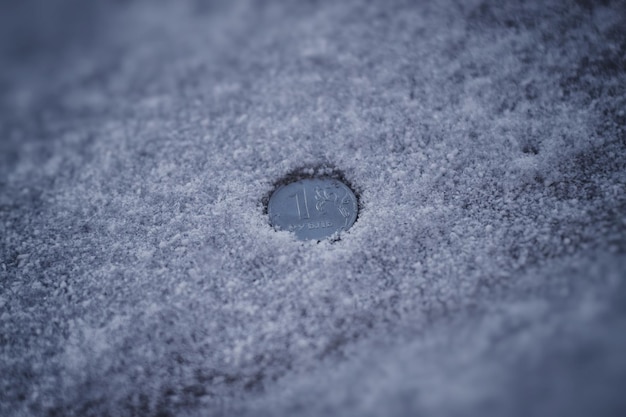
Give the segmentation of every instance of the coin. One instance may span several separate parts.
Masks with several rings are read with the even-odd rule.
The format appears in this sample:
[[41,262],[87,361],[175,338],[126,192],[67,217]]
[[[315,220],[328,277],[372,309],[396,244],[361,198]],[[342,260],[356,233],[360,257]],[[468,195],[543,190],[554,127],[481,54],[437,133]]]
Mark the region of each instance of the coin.
[[269,200],[268,209],[270,223],[275,229],[291,231],[301,240],[321,240],[335,235],[350,228],[356,220],[358,212],[357,198],[351,189],[339,180],[332,178],[306,178],[281,186],[274,191]]

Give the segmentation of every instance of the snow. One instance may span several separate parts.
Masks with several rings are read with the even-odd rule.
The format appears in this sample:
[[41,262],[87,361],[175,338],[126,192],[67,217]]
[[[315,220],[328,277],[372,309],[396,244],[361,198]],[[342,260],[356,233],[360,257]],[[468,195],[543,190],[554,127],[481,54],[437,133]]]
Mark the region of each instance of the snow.
[[[59,0],[54,8],[39,0],[0,5],[0,301],[0,415],[319,416],[619,415],[625,413],[626,285],[626,16],[623,2],[424,2],[261,2],[136,1],[118,3]],[[290,178],[324,172],[343,176],[359,196],[359,219],[337,242],[302,242],[270,227],[265,204],[273,189]]]

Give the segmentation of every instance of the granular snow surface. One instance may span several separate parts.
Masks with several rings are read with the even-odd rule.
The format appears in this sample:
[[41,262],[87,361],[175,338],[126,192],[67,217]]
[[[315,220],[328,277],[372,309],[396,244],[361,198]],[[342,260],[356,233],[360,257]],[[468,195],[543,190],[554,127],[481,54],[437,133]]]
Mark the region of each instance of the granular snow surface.
[[[150,1],[102,2],[25,0],[0,4],[0,416],[626,416],[626,4],[622,1],[262,1]],[[265,204],[273,189],[294,175],[330,174],[342,176],[358,194],[360,211],[356,224],[337,241],[303,242],[270,227]]]

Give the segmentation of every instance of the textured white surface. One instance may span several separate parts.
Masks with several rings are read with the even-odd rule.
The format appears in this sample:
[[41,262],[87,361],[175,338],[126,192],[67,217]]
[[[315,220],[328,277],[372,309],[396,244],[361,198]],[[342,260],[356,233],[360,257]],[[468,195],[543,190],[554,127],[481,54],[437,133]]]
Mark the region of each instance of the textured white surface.
[[[36,0],[3,7],[0,79],[0,415],[179,415],[332,415],[353,416],[617,415],[625,413],[626,352],[626,23],[624,2],[409,2],[222,2],[135,2],[90,4],[69,0],[52,7]],[[276,183],[294,171],[323,165],[340,171],[357,189],[362,207],[358,220],[339,242],[302,242],[269,227],[262,202]]]

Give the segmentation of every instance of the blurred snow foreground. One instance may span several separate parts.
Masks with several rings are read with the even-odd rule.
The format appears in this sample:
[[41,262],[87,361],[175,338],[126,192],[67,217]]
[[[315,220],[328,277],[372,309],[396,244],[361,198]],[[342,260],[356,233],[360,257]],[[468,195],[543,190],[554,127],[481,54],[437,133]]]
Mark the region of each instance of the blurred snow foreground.
[[[468,1],[218,2],[164,1],[95,2],[31,0],[0,5],[0,415],[5,416],[608,416],[626,413],[626,8],[623,1]],[[304,242],[270,228],[264,201],[276,185],[295,173],[317,173],[338,172],[356,188],[360,202],[360,218],[337,242]]]

